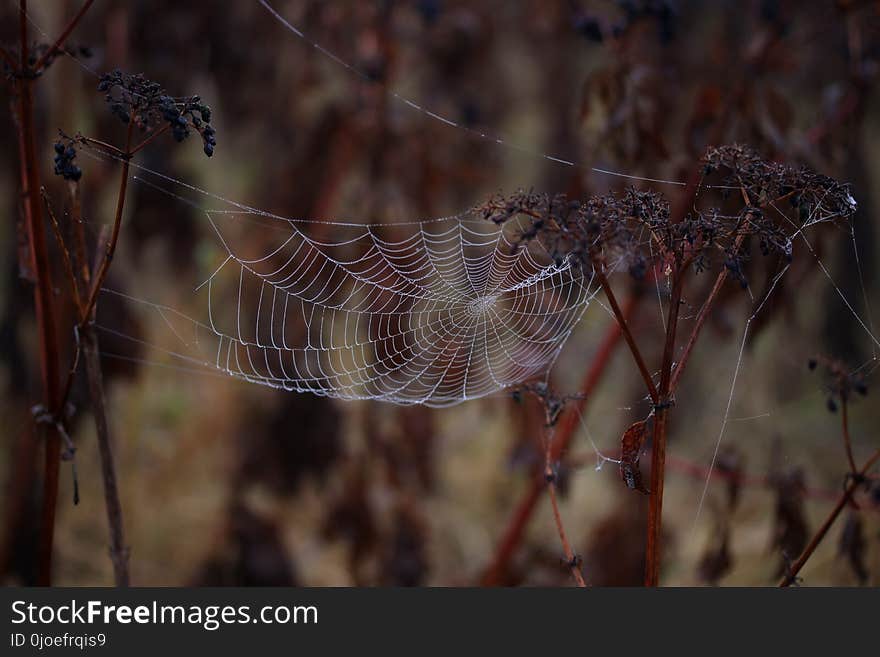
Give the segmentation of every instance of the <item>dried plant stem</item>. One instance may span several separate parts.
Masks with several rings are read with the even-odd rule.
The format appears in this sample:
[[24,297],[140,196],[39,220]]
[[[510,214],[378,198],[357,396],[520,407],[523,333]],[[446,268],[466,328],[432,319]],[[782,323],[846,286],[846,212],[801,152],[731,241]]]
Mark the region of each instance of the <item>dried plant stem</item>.
[[[117,481],[113,445],[107,416],[102,373],[100,363],[98,340],[94,327],[94,317],[98,294],[107,275],[118,241],[126,197],[131,155],[131,147],[134,121],[130,121],[128,130],[113,226],[108,240],[102,233],[98,244],[105,244],[104,253],[96,267],[92,279],[90,297],[83,303],[79,326],[82,337],[91,406],[95,421],[101,464],[105,501],[110,537],[110,555],[114,568],[114,578],[117,586],[126,587],[130,584],[129,563],[129,549],[126,544],[122,508]],[[87,288],[90,282],[84,279],[83,284]]]
[[88,324],[82,332],[83,353],[92,410],[94,417],[100,457],[106,510],[110,535],[110,555],[113,566],[116,586],[125,587],[130,585],[129,565],[129,550],[126,544],[122,508],[118,489],[112,440],[106,413],[104,389],[97,338],[93,325]]
[[548,490],[553,512],[555,522],[561,541],[567,564],[578,586],[583,587],[587,587],[580,569],[579,560],[574,553],[567,538],[558,504],[556,485],[552,479],[553,474],[548,463],[547,477],[551,479],[548,483]]
[[[585,375],[580,387],[580,394],[572,402],[575,406],[568,409],[560,420],[556,433],[556,438],[551,445],[551,461],[558,460],[568,448],[579,425],[579,417],[605,372],[622,335],[620,323],[616,321],[611,323]],[[530,486],[517,505],[507,525],[491,563],[482,574],[481,581],[482,586],[496,586],[503,583],[511,561],[520,543],[546,484],[543,472],[532,479]],[[639,297],[633,294],[626,302],[622,311],[623,319],[630,319],[636,307]]]
[[165,133],[170,129],[170,124],[167,124],[154,131],[147,137],[131,149],[129,156],[130,157],[136,154],[148,145],[154,140]]
[[104,141],[92,137],[81,135],[77,135],[76,140],[88,144],[96,146],[105,151],[118,158],[123,158],[125,154],[122,150],[115,146]]
[[[19,139],[22,157],[22,178],[29,249],[32,272],[35,279],[35,305],[38,328],[44,406],[51,412],[57,412],[60,399],[60,357],[57,339],[50,267],[39,193],[40,187],[39,169],[36,156],[33,92],[33,79],[23,74],[16,83],[19,100]],[[38,552],[39,585],[49,585],[51,581],[52,553],[60,461],[61,438],[55,426],[50,423],[46,427],[43,491],[43,501]],[[29,43],[26,0],[20,0],[20,30],[21,70],[26,71],[29,57]]]
[[660,397],[640,350],[629,328],[628,322],[620,308],[606,275],[602,272],[597,272],[597,277],[614,315],[641,374],[653,403],[656,405],[660,403]]
[[645,586],[658,586],[660,566],[662,558],[662,507],[664,488],[667,432],[671,387],[672,369],[675,347],[675,341],[683,284],[687,268],[686,263],[678,267],[675,275],[666,328],[666,336],[661,369],[660,400],[655,412],[652,448],[651,481],[646,543],[645,578]]
[[553,427],[548,424],[545,449],[545,461],[544,476],[546,481],[555,523],[561,542],[567,566],[579,587],[587,587],[580,568],[580,558],[575,555],[568,540],[558,503],[557,488],[557,472],[554,467],[553,450],[552,446],[555,433]]
[[[728,268],[723,268],[719,273],[708,296],[701,307],[692,330],[672,373],[669,392],[674,393],[678,386],[681,377],[693,351],[694,346],[699,336],[719,294],[728,276]],[[744,236],[740,236],[735,247],[738,249]]]
[[[89,261],[86,254],[87,250],[85,231],[85,225],[82,219],[80,190],[78,182],[72,181],[68,181],[68,190],[70,197],[71,206],[70,211],[70,219],[73,229],[74,251],[80,279],[83,284],[85,290],[88,288],[91,276]],[[80,315],[83,311],[80,307]]]
[[54,43],[40,58],[33,67],[33,71],[38,71],[45,65],[48,60],[60,50],[62,50],[67,39],[91,6],[95,0],[86,0],[86,1],[75,16],[70,20]]
[[[95,422],[101,465],[105,502],[110,538],[110,555],[114,570],[114,580],[117,586],[126,587],[130,584],[129,563],[129,550],[126,544],[122,508],[118,487],[112,438],[107,417],[106,406],[97,335],[93,324],[98,294],[102,282],[106,276],[118,241],[127,188],[130,157],[125,157],[112,230],[109,238],[103,230],[97,243],[106,245],[96,264],[94,277],[90,273],[86,265],[80,268],[80,285],[55,217],[47,202],[47,209],[51,216],[56,238],[64,255],[67,275],[71,278],[71,285],[78,313],[78,322],[75,328],[77,343],[73,364],[69,371],[64,394],[65,399],[70,390],[80,353],[83,352],[91,406]],[[86,246],[79,213],[79,199],[78,186],[74,184],[70,188],[73,211],[72,220],[78,224],[75,232],[76,252],[81,260],[85,259]],[[85,300],[80,298],[79,289],[89,289],[91,278],[92,282],[89,298]],[[132,132],[130,123],[126,146],[126,152],[130,149]]]
[[779,583],[779,587],[787,587],[795,582],[799,573],[826,535],[842,511],[850,502],[856,490],[862,483],[868,472],[880,459],[880,448],[866,462],[861,469],[853,474],[834,507],[802,553],[790,567]]
[[61,252],[62,258],[65,268],[65,272],[71,287],[72,298],[76,307],[78,316],[81,316],[82,312],[79,288],[74,270],[73,263],[68,249],[62,235],[60,225],[48,199],[45,188],[41,188],[41,193],[55,238]]
[[[670,394],[674,393],[686,366],[691,356],[696,342],[713,308],[721,289],[728,278],[729,271],[725,266],[718,274],[713,284],[711,291],[701,307],[692,330],[683,348],[677,363],[672,373],[670,388]],[[752,213],[747,211],[742,222],[738,229],[733,248],[734,252],[739,252],[747,234],[747,228],[752,218]],[[763,204],[762,207],[771,206],[789,197],[790,193]],[[740,188],[745,206],[750,206],[751,202],[745,188]]]

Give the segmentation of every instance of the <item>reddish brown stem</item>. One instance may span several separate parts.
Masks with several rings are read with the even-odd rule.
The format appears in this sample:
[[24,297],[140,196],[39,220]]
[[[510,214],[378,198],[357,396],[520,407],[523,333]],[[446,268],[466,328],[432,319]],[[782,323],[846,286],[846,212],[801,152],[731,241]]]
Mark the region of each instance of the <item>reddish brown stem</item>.
[[86,1],[75,16],[70,20],[54,43],[40,58],[33,67],[33,71],[39,72],[49,59],[62,49],[67,39],[93,3],[95,0],[86,0]]
[[161,135],[167,132],[170,128],[170,124],[165,124],[165,125],[151,134],[131,149],[130,156],[137,154],[140,151]]
[[116,209],[111,235],[106,244],[104,256],[94,276],[88,300],[84,305],[81,320],[83,326],[90,321],[97,299],[115,253],[121,227],[130,168],[131,146],[134,125],[134,121],[130,120],[128,128]]
[[[90,271],[86,253],[85,230],[81,215],[81,205],[78,182],[69,181],[68,186],[71,201],[70,220],[73,224],[75,264],[72,275],[73,294],[77,313],[77,325],[74,329],[75,344],[74,353],[62,391],[60,405],[61,409],[65,406],[70,395],[77,370],[81,353],[81,333],[79,326],[83,312],[83,300],[80,290],[80,286],[84,290],[89,289]],[[69,251],[63,243],[63,239],[57,221],[53,218],[52,224],[58,241],[63,251],[67,252],[69,257]],[[47,211],[52,215],[47,200]]]
[[88,144],[96,146],[110,153],[114,156],[122,159],[126,154],[120,149],[113,145],[98,139],[81,135],[77,135],[76,140]]
[[106,511],[110,536],[110,555],[114,570],[114,578],[117,586],[126,587],[130,585],[129,565],[129,551],[125,538],[122,508],[116,475],[113,444],[106,412],[104,391],[97,337],[93,325],[89,324],[83,329],[82,338],[84,359],[92,410],[95,421],[101,463]]
[[842,511],[850,502],[856,490],[873,465],[880,460],[880,450],[877,450],[866,462],[862,468],[850,480],[834,507],[802,553],[799,557],[790,567],[779,583],[779,587],[788,587],[797,580],[797,576],[828,532]]
[[[589,399],[597,387],[621,338],[621,324],[616,321],[611,323],[581,384],[579,397],[572,401],[573,406],[568,409],[559,421],[555,439],[551,445],[551,461],[558,460],[568,448],[579,425],[579,417],[583,412]],[[491,563],[481,577],[481,584],[485,586],[496,586],[502,584],[505,580],[509,565],[520,543],[534,511],[541,493],[547,484],[542,472],[532,480],[530,486],[517,505],[507,525]],[[622,316],[628,320],[632,315],[637,305],[638,297],[633,295],[624,305]]]
[[676,332],[683,286],[687,265],[685,264],[676,269],[666,329],[666,336],[661,369],[660,400],[655,413],[652,447],[651,481],[646,544],[645,585],[651,587],[658,586],[660,567],[662,556],[662,508],[665,478],[665,467],[668,415],[669,410],[673,357],[674,359]]
[[[78,182],[70,181],[68,187],[71,204],[70,218],[73,228],[74,251],[81,282],[84,289],[88,289],[91,277],[90,266],[87,254],[87,249],[85,233],[85,225],[82,219],[80,190]],[[80,307],[80,315],[83,313]]]
[[[96,264],[90,296],[83,309],[80,321],[80,327],[91,405],[95,423],[101,464],[105,503],[110,539],[110,555],[114,570],[114,580],[117,586],[126,587],[130,585],[129,562],[129,549],[126,544],[122,508],[116,473],[113,442],[107,415],[98,341],[94,326],[94,317],[98,294],[109,269],[118,241],[126,196],[134,121],[130,121],[128,130],[122,171],[112,232],[108,239],[102,230],[98,244],[106,244],[104,253]],[[88,274],[84,273],[83,285],[88,286]],[[84,251],[84,243],[79,246]]]
[[545,410],[547,414],[549,436],[546,437],[544,474],[556,526],[560,539],[567,566],[579,587],[587,587],[580,566],[580,558],[576,556],[572,549],[565,530],[558,502],[556,479],[557,475],[553,465],[554,461],[552,454],[553,450],[552,446],[554,433],[551,427],[552,423],[552,416]]
[[[670,394],[674,394],[686,366],[692,354],[693,349],[718,296],[728,276],[729,270],[724,266],[717,276],[710,292],[699,312],[692,330],[688,338],[672,374],[670,385]],[[738,229],[734,244],[734,253],[739,251],[747,234],[746,227],[751,215],[747,213],[746,220]],[[750,203],[743,190],[745,203]]]
[[656,405],[660,403],[660,397],[643,357],[628,326],[628,322],[621,310],[608,280],[603,272],[597,272],[597,277],[623,335],[627,343],[643,379],[653,403]]
[[728,271],[725,267],[717,276],[713,287],[701,308],[695,321],[695,324],[689,336],[675,367],[671,378],[670,389],[673,393],[677,389],[680,379],[691,356],[696,342],[711,311],[722,287],[727,278]]
[[[22,165],[28,240],[32,272],[35,279],[35,308],[40,340],[40,355],[44,403],[49,412],[56,412],[60,397],[60,359],[56,331],[50,267],[39,192],[40,186],[39,168],[37,162],[34,120],[33,79],[23,75],[16,84],[19,95],[19,137],[23,158]],[[60,460],[61,439],[56,428],[51,424],[46,427],[43,493],[40,540],[38,551],[39,574],[38,581],[41,585],[49,585],[51,580],[52,553]],[[21,70],[26,70],[29,54],[28,49],[27,2],[20,0],[20,32]]]
[[566,534],[558,504],[556,486],[552,479],[553,474],[548,463],[548,467],[546,476],[549,480],[548,485],[548,490],[556,526],[558,531],[569,570],[574,578],[579,587],[587,587],[580,569],[579,561],[575,555],[571,547]]
[[853,455],[849,430],[848,415],[848,408],[847,399],[843,396],[841,403],[842,431],[842,436],[850,470],[848,472],[853,473],[857,472],[855,461]]
[[62,235],[60,226],[49,201],[45,188],[41,188],[41,195],[43,199],[45,208],[48,215],[55,239],[61,253],[68,282],[71,287],[72,299],[76,307],[78,316],[81,316],[81,300],[76,276],[74,270],[72,260],[68,249]]

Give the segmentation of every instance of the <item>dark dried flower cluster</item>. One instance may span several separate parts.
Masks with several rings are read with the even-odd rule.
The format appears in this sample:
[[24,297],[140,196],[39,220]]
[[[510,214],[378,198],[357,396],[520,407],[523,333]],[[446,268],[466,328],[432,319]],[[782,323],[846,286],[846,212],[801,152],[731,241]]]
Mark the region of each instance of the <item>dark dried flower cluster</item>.
[[[710,268],[715,261],[721,263],[744,288],[748,283],[744,269],[748,249],[744,246],[747,239],[755,241],[763,256],[775,255],[787,261],[792,259],[792,236],[809,224],[852,216],[856,206],[847,186],[807,169],[766,162],[749,149],[739,145],[712,149],[706,154],[704,165],[706,174],[720,173],[726,198],[733,189],[742,200],[739,210],[726,214],[715,208],[695,211],[677,220],[671,216],[669,201],[659,192],[629,188],[623,192],[595,196],[582,203],[564,197],[521,191],[509,197],[494,196],[478,210],[484,219],[501,225],[515,218],[525,218],[525,223],[515,240],[517,249],[537,240],[558,265],[568,259],[578,263],[587,271],[609,271],[625,269],[636,278],[641,278],[655,265],[668,272],[672,266],[693,266],[697,273]],[[784,212],[779,206],[797,211]]]
[[823,381],[823,388],[827,395],[827,406],[829,411],[836,412],[840,403],[844,403],[851,399],[854,392],[862,396],[867,395],[868,389],[863,373],[850,371],[845,364],[837,360],[818,355],[808,361],[808,368],[813,371],[821,366]]
[[148,80],[141,74],[126,74],[116,70],[102,76],[97,89],[103,92],[113,115],[126,124],[132,121],[142,130],[146,131],[164,123],[168,125],[174,138],[178,142],[184,141],[194,128],[201,136],[204,143],[204,152],[208,157],[212,156],[216,145],[216,133],[211,124],[211,109],[202,102],[199,96],[176,98],[168,95],[158,83]]
[[76,150],[71,139],[63,139],[58,141],[54,145],[54,173],[64,178],[65,180],[76,181],[80,180],[83,171],[73,162],[76,156]]
[[840,218],[847,219],[855,213],[857,206],[848,186],[803,166],[797,167],[765,160],[758,152],[747,146],[735,144],[709,149],[704,157],[704,172],[708,175],[718,172],[724,177],[724,183],[733,188],[746,190],[751,204],[762,208],[774,206],[785,201],[799,213],[793,222],[800,228],[806,224]]
[[482,206],[479,211],[484,219],[501,224],[521,215],[529,220],[514,240],[517,249],[537,239],[558,265],[568,259],[578,263],[586,270],[598,269],[604,271],[626,268],[635,278],[642,278],[656,258],[668,258],[682,251],[682,246],[686,241],[692,249],[697,246],[704,248],[716,244],[718,225],[702,216],[677,223],[671,223],[669,203],[660,193],[629,188],[621,194],[610,194],[592,197],[584,203],[570,200],[564,195],[551,196],[532,192],[519,192],[509,197],[495,196]]

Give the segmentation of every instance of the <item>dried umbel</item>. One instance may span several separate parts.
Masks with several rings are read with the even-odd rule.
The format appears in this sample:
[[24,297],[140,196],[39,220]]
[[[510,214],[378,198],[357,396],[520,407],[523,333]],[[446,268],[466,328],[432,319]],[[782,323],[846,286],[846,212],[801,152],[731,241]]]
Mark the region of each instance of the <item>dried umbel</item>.
[[208,157],[212,156],[216,145],[216,132],[210,124],[212,116],[210,108],[202,102],[200,97],[196,95],[180,98],[170,97],[158,83],[148,80],[141,74],[128,74],[116,70],[102,75],[98,87],[99,91],[105,92],[105,98],[114,116],[124,123],[134,122],[140,129],[145,131],[166,124],[177,142],[183,142],[194,129],[201,135],[204,143],[204,152]]
[[785,200],[799,213],[796,222],[801,227],[808,224],[840,218],[845,219],[856,213],[857,205],[850,192],[849,186],[802,166],[797,167],[777,162],[767,161],[753,149],[742,145],[728,145],[709,149],[704,157],[704,171],[708,176],[717,172],[723,176],[723,181],[731,188],[742,188],[746,190],[752,204],[762,207]]
[[527,220],[516,240],[517,248],[538,240],[556,262],[573,261],[588,271],[625,270],[638,279],[655,266],[666,272],[673,266],[692,266],[697,272],[723,265],[744,288],[748,285],[744,270],[747,240],[756,242],[761,254],[791,261],[795,236],[810,225],[824,221],[847,220],[857,208],[847,186],[808,169],[769,162],[747,147],[735,145],[709,149],[704,159],[704,176],[720,176],[721,180],[706,187],[712,191],[720,190],[719,206],[736,202],[738,210],[725,212],[719,207],[697,208],[681,218],[672,217],[669,201],[658,191],[629,188],[622,192],[595,196],[581,203],[562,196],[520,191],[510,197],[494,196],[479,209],[484,219],[500,224],[521,216]]

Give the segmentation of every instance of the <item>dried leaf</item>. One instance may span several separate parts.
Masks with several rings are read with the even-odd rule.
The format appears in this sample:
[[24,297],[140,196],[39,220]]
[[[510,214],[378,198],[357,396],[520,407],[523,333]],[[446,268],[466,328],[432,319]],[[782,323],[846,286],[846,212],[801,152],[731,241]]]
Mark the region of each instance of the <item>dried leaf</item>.
[[777,475],[771,480],[776,492],[776,499],[773,531],[772,546],[780,551],[782,559],[776,576],[785,573],[789,563],[802,552],[807,543],[810,533],[804,510],[805,484],[803,471],[799,468],[792,468]]
[[642,482],[641,473],[639,463],[641,452],[652,430],[652,420],[650,419],[634,422],[624,433],[621,440],[621,456],[619,468],[622,480],[628,488],[636,490],[645,494],[649,493]]
[[396,511],[393,531],[386,541],[385,549],[380,568],[380,582],[386,586],[421,586],[430,572],[426,548],[427,540],[427,527],[420,513],[412,502],[404,502]]

